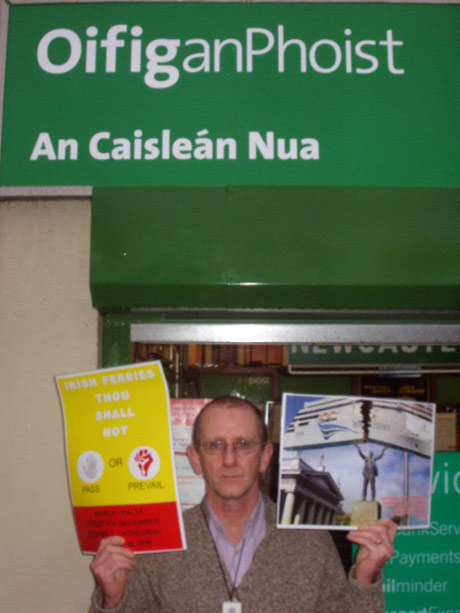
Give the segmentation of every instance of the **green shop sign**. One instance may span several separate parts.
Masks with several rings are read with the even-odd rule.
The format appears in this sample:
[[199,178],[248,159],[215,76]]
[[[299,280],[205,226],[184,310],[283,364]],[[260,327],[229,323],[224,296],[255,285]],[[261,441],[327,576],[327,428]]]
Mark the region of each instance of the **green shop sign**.
[[291,366],[306,366],[361,365],[365,366],[376,365],[441,365],[452,365],[460,363],[460,346],[456,345],[442,346],[426,345],[289,345],[288,362]]
[[384,584],[386,607],[386,613],[459,613],[460,607],[460,453],[436,453],[433,478],[433,490],[431,528],[427,530],[400,532],[395,540],[395,554],[385,570]]
[[294,3],[264,4],[115,3],[9,4],[1,0],[7,28],[0,176],[1,186],[120,185],[286,185],[412,187],[459,187],[460,93],[458,62],[460,55],[460,7],[455,5]]

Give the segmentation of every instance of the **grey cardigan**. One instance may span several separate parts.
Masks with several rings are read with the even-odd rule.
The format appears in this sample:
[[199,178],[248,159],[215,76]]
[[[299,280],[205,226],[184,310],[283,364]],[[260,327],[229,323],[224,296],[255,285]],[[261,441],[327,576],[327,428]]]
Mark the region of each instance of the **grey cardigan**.
[[[237,589],[244,613],[384,613],[384,601],[381,583],[362,588],[352,578],[347,579],[329,534],[323,530],[276,529],[276,509],[272,502],[267,502],[267,533],[256,552],[253,562]],[[101,595],[97,587],[93,594],[90,613],[97,613],[101,611],[123,613],[221,613],[223,601],[228,600],[228,592],[210,535],[200,508],[196,507],[183,513],[188,545],[187,551],[139,556],[137,569],[130,574],[123,600],[116,609],[100,609]]]

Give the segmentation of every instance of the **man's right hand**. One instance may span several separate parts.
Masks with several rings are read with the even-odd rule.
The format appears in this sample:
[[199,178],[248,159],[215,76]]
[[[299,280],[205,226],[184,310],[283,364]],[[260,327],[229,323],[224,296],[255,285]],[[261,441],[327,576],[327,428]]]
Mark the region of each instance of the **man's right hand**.
[[135,555],[128,548],[124,546],[125,541],[122,537],[116,536],[103,539],[100,544],[96,555],[93,561],[90,565],[90,569],[94,576],[103,593],[103,608],[115,608],[121,601],[124,594],[128,573],[134,569],[136,564]]

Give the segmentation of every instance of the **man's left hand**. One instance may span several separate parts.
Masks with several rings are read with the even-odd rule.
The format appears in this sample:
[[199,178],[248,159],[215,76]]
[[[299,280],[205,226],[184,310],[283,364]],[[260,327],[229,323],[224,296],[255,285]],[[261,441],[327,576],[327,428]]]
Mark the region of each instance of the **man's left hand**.
[[395,523],[390,520],[382,520],[373,525],[367,526],[363,526],[347,535],[348,540],[360,546],[355,563],[355,579],[361,585],[369,585],[377,580],[383,567],[393,554],[393,543],[396,533],[397,527]]

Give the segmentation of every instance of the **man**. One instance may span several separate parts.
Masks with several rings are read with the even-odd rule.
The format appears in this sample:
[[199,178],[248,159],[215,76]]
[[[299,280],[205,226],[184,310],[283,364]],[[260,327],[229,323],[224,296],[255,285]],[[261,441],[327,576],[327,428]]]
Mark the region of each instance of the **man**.
[[241,398],[226,397],[212,401],[204,407],[194,425],[193,442],[187,453],[196,473],[203,475],[207,488],[203,503],[184,514],[188,551],[135,557],[123,544],[121,537],[111,537],[103,540],[91,568],[97,584],[92,601],[90,612],[113,610],[120,613],[166,612],[171,613],[267,613],[271,612],[314,613],[382,613],[383,605],[380,571],[391,555],[396,526],[388,521],[352,532],[348,539],[361,546],[350,579],[346,578],[335,548],[327,531],[276,529],[276,506],[261,496],[259,480],[269,464],[273,452],[271,444],[267,444],[266,430],[257,408]]

